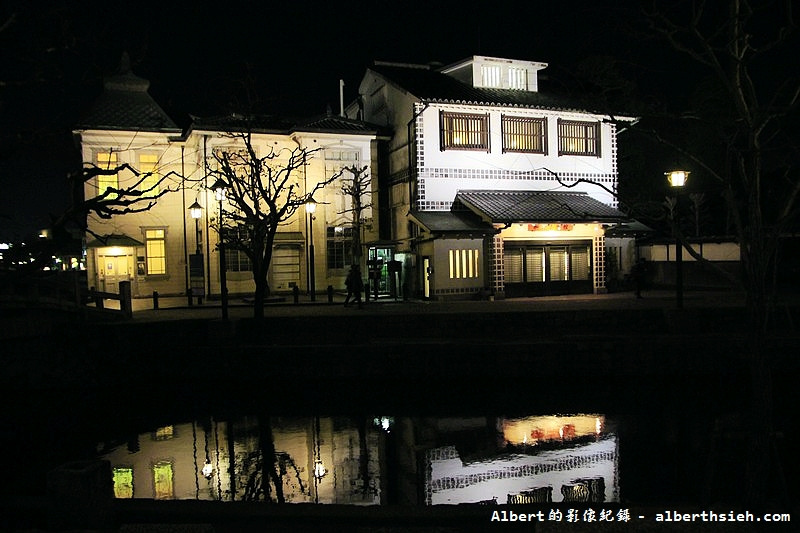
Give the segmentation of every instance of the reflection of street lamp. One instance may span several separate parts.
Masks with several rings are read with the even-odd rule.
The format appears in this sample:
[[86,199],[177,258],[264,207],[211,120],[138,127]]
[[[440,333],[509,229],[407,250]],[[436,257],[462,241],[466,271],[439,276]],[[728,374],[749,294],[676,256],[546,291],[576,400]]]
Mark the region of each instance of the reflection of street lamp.
[[678,309],[683,309],[683,286],[682,245],[677,227],[680,202],[680,194],[688,178],[689,172],[682,170],[675,170],[666,173],[667,179],[675,194],[675,202],[673,214],[673,219],[676,247],[676,304]]
[[314,433],[313,438],[314,452],[314,467],[313,471],[314,483],[314,493],[315,503],[319,503],[319,484],[327,472],[321,459],[320,438],[320,421],[319,417],[314,417]]
[[223,222],[222,218],[223,212],[223,201],[226,196],[227,185],[220,177],[212,186],[212,190],[214,190],[215,196],[219,203],[219,238],[220,270],[220,287],[221,297],[222,319],[228,319],[228,299],[226,281],[226,268],[223,232]]
[[313,226],[314,214],[318,203],[311,197],[305,204],[306,211],[309,215],[309,260],[310,264],[309,273],[309,282],[310,300],[315,302],[315,259],[313,235]]

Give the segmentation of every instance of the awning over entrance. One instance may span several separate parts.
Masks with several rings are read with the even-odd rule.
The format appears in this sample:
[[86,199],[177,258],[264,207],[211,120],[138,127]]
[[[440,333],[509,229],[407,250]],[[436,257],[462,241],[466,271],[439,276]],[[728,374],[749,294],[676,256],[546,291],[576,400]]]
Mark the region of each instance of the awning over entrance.
[[415,223],[431,234],[447,234],[470,235],[478,236],[495,233],[495,229],[489,224],[483,221],[476,215],[468,211],[459,212],[457,211],[443,211],[439,212],[431,211],[425,212],[413,211],[408,215]]
[[118,247],[131,247],[144,246],[144,243],[124,234],[109,234],[93,240],[87,243],[87,248]]
[[556,222],[620,222],[628,219],[623,213],[581,192],[522,191],[500,190],[462,190],[456,194],[456,203],[466,207],[486,221],[492,223],[509,223],[525,221]]

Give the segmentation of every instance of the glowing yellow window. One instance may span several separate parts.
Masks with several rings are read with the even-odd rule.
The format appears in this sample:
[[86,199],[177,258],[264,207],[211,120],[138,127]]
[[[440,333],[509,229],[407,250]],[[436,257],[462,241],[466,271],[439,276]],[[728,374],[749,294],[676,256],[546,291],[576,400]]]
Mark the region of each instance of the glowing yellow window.
[[147,275],[153,275],[166,274],[165,229],[149,229],[145,231]]
[[154,488],[154,499],[170,499],[174,498],[173,469],[172,463],[164,461],[153,464]]
[[143,192],[145,196],[157,196],[159,192],[159,183],[161,178],[158,166],[159,159],[157,155],[151,154],[141,154],[139,158],[139,169],[141,182],[138,188]]
[[[118,175],[116,172],[108,175],[97,175],[97,183],[98,195],[102,195],[108,188],[117,189],[119,188],[119,182]],[[104,170],[112,170],[117,168],[118,164],[118,160],[117,153],[111,152],[102,152],[97,154],[96,159],[97,167]],[[115,193],[109,195],[109,198],[114,198],[118,195]]]
[[114,494],[115,498],[133,498],[133,469],[124,467],[115,467],[113,470],[113,480]]

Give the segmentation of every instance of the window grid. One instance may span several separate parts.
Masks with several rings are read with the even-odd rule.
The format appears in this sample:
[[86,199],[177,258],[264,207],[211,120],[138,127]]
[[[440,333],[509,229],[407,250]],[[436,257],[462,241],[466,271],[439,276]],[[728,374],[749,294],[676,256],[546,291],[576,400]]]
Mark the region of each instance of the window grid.
[[502,87],[501,78],[501,68],[498,66],[492,66],[482,65],[481,68],[482,83],[483,87],[498,88]]
[[327,268],[330,270],[343,269],[352,264],[353,259],[352,246],[353,228],[344,226],[328,226],[326,232]]
[[546,154],[547,150],[546,133],[546,119],[540,118],[518,117],[502,115],[501,119],[502,131],[503,152],[522,152]]
[[147,275],[161,275],[166,274],[166,258],[165,233],[165,229],[149,229],[145,230],[146,250],[146,257]]
[[440,118],[441,140],[441,150],[451,149],[462,150],[476,150],[489,151],[489,114],[469,114],[441,112]]
[[600,157],[599,128],[599,122],[587,122],[558,120],[558,129],[559,155],[584,155]]
[[[252,262],[245,252],[231,247],[225,247],[225,252],[226,270],[230,272],[248,272],[252,271]],[[242,226],[237,228],[229,228],[224,231],[226,242],[242,242],[248,240],[247,230]]]
[[[97,165],[100,169],[108,170],[116,168],[118,165],[118,158],[117,153],[111,152],[101,152],[96,155]],[[98,194],[101,195],[109,188],[118,189],[119,187],[118,173],[115,173],[110,175],[97,175],[97,182]],[[117,197],[116,192],[108,197],[113,198]]]
[[509,83],[509,88],[519,90],[527,90],[527,70],[520,68],[511,67],[508,69]]
[[157,196],[159,193],[159,183],[160,177],[158,167],[159,159],[157,155],[151,154],[141,154],[139,158],[139,166],[140,178],[142,182],[139,187],[142,192],[147,191],[145,196]]

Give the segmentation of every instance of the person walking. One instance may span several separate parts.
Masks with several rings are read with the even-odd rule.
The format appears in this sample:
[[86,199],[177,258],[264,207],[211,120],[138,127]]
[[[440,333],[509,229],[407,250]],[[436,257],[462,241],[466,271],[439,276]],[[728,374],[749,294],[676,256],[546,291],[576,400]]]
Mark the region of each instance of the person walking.
[[357,303],[358,308],[362,308],[362,301],[361,296],[363,289],[363,281],[361,277],[360,269],[358,265],[352,265],[345,281],[347,291],[347,295],[344,303],[344,307],[348,307],[352,296],[354,303]]

